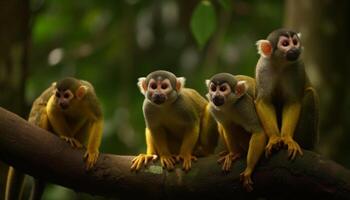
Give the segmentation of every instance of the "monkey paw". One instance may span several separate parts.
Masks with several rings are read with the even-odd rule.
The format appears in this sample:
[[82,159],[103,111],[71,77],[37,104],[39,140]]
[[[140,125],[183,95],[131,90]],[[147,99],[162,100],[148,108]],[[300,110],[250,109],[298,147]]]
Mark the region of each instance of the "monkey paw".
[[174,169],[176,162],[175,158],[173,157],[175,156],[169,155],[162,155],[161,157],[160,155],[160,160],[162,167],[170,171]]
[[82,148],[83,146],[79,141],[74,138],[70,137],[62,136],[59,137],[69,144],[74,148]]
[[218,163],[223,165],[222,168],[222,170],[228,172],[226,171],[230,171],[230,170],[232,163],[233,162],[240,158],[241,156],[241,154],[239,153],[235,153],[229,152],[231,153],[227,153],[227,154],[222,156],[218,159]]
[[299,145],[290,137],[282,137],[282,141],[285,147],[286,145],[288,149],[288,156],[292,161],[295,158],[298,153],[299,153],[302,157],[303,153]]
[[240,181],[241,181],[243,186],[247,192],[251,192],[253,189],[252,184],[253,186],[253,182],[251,178],[251,172],[246,169],[245,171],[240,174]]
[[143,165],[145,166],[147,165],[149,161],[153,161],[157,159],[159,157],[156,155],[150,154],[152,155],[145,154],[141,154],[139,155],[132,160],[131,172],[132,171],[136,171],[140,170]]
[[89,151],[85,151],[87,152],[84,155],[84,159],[86,163],[86,170],[90,170],[95,164],[97,161],[99,154],[99,152],[97,151],[93,152]]
[[265,152],[265,156],[268,157],[273,153],[271,152],[275,149],[278,150],[280,148],[281,144],[281,138],[277,136],[273,136],[275,137],[270,137],[270,138],[267,145],[266,144]]
[[193,161],[197,161],[197,157],[190,155],[180,155],[176,156],[176,161],[178,162],[182,161],[183,162],[182,167],[183,170],[187,172],[188,171],[191,169],[191,162]]

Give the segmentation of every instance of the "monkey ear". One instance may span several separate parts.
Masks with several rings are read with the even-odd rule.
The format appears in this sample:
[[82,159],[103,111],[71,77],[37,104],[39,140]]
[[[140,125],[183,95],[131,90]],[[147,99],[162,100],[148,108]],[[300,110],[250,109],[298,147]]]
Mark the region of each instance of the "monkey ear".
[[298,33],[297,34],[298,38],[301,39],[302,35],[300,32]]
[[240,97],[246,93],[248,89],[248,85],[247,85],[246,81],[238,81],[235,87],[235,92],[236,96]]
[[144,94],[146,93],[147,88],[146,81],[146,77],[140,77],[139,79],[138,77],[138,82],[137,84],[139,88],[141,93]]
[[185,86],[185,81],[187,80],[183,77],[180,77],[176,78],[176,90],[179,91]]
[[210,94],[208,93],[205,95],[208,101],[210,101]]
[[260,40],[256,42],[258,52],[261,56],[269,58],[271,56],[272,52],[272,44],[267,40]]
[[57,82],[53,82],[51,85],[52,87],[56,87]]
[[78,100],[80,100],[84,97],[88,90],[88,87],[84,85],[82,85],[76,90],[75,94]]
[[208,79],[204,81],[206,82],[205,83],[208,88],[209,88],[210,82],[212,82]]

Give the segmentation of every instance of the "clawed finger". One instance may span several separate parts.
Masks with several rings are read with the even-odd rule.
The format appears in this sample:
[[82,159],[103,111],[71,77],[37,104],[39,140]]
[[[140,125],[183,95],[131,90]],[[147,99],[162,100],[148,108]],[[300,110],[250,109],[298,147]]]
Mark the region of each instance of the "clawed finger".
[[226,156],[224,155],[228,154],[228,151],[222,151],[218,154],[221,158],[221,156]]
[[222,157],[220,158],[216,161],[220,164],[224,162],[226,158],[227,157]]

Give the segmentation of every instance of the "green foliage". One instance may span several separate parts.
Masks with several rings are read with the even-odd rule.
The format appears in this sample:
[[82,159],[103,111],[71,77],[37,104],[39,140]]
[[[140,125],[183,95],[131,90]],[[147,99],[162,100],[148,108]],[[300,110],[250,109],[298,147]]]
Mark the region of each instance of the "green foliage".
[[204,48],[203,47],[214,32],[216,28],[216,17],[215,10],[212,4],[208,1],[201,1],[196,7],[193,13],[191,20],[191,30],[200,48]]
[[219,0],[219,2],[224,9],[229,10],[231,8],[232,4],[232,0]]

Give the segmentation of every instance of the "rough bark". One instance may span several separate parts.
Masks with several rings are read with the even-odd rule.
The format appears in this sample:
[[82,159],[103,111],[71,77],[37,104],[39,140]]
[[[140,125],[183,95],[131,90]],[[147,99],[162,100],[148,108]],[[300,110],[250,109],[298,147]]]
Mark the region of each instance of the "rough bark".
[[259,164],[253,176],[254,186],[254,191],[248,194],[242,189],[239,179],[239,175],[243,170],[245,166],[244,160],[239,160],[234,164],[230,173],[224,174],[217,163],[217,156],[212,156],[200,159],[189,173],[184,173],[180,168],[170,173],[164,170],[156,163],[137,173],[129,172],[132,156],[121,156],[106,154],[101,154],[95,167],[90,171],[85,171],[83,159],[84,150],[74,150],[67,144],[54,135],[30,124],[16,115],[0,107],[0,159],[32,176],[82,192],[110,197],[133,198],[138,197],[158,199],[200,198],[204,196],[207,198],[224,199],[232,197],[243,198],[267,197],[271,199],[291,199],[304,197],[305,193],[314,198],[343,199],[350,199],[350,171],[336,163],[310,151],[305,151],[304,156],[289,162],[285,151],[281,151],[268,159],[263,159]]

